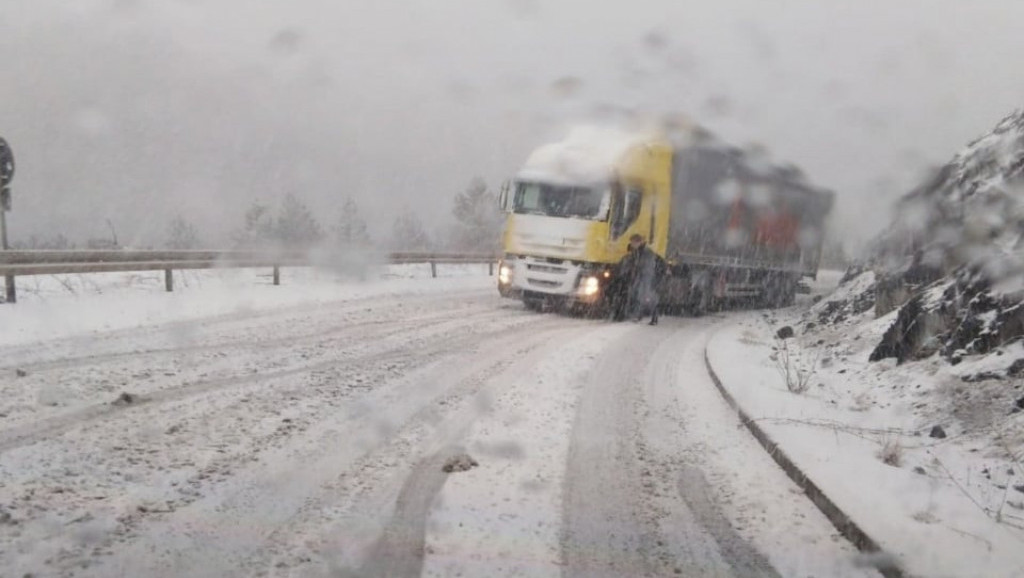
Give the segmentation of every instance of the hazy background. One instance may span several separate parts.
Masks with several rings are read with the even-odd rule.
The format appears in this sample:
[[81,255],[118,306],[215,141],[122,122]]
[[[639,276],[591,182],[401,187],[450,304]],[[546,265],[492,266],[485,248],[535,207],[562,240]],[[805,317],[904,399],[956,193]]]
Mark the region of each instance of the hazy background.
[[817,183],[840,193],[837,230],[856,243],[884,225],[888,203],[915,183],[927,166],[941,162],[1023,102],[1024,1],[1016,0],[806,0],[635,0],[628,2],[509,0],[210,0],[0,0],[0,134],[12,144],[18,163],[11,220],[13,238],[61,232],[75,240],[104,235],[109,217],[126,245],[159,244],[176,213],[194,222],[209,245],[226,245],[251,200],[274,204],[284,193],[298,193],[329,226],[347,195],[358,201],[376,238],[386,235],[396,214],[406,206],[420,212],[432,231],[451,219],[451,199],[477,174],[493,186],[509,176],[537,144],[558,137],[568,123],[629,110],[684,113],[736,144],[762,143],[775,159],[795,162]]

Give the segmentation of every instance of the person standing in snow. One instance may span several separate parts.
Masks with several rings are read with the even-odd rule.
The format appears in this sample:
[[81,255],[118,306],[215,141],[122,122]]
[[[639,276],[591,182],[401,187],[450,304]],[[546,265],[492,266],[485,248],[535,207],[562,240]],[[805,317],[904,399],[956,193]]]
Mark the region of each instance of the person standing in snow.
[[627,248],[627,253],[614,268],[611,280],[606,291],[606,295],[610,304],[612,321],[624,321],[633,307],[630,298],[630,289],[632,284],[634,257],[633,249],[630,244]]
[[631,307],[630,311],[637,321],[641,320],[646,314],[651,313],[650,325],[657,325],[659,302],[658,288],[661,276],[666,269],[664,260],[649,248],[642,236],[635,234],[630,239],[630,248],[631,252],[624,260],[632,261],[628,268],[630,275],[629,294]]

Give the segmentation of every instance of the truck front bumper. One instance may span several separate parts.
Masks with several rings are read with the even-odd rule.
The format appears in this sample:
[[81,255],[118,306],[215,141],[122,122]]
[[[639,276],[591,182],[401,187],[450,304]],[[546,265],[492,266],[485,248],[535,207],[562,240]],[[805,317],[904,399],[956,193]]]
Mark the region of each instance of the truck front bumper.
[[611,273],[602,264],[597,266],[564,260],[526,256],[508,256],[499,263],[498,286],[500,295],[508,297],[522,297],[561,299],[571,303],[594,304],[601,300]]

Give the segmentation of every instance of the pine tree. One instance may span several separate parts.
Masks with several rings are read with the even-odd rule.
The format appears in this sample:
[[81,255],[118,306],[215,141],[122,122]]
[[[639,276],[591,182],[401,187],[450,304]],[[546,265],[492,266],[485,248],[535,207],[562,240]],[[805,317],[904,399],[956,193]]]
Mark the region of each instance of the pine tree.
[[361,216],[358,205],[352,198],[347,198],[344,203],[334,232],[337,243],[343,247],[367,247],[372,244],[366,223]]
[[168,228],[168,235],[165,244],[165,248],[172,250],[191,250],[198,249],[200,245],[197,230],[193,224],[180,215],[177,215],[171,222]]
[[253,202],[245,213],[243,227],[232,235],[237,248],[251,249],[267,245],[273,242],[275,238],[275,226],[268,207],[260,202]]
[[498,250],[501,233],[501,212],[497,206],[496,196],[488,190],[484,181],[477,176],[470,183],[465,191],[454,197],[453,215],[458,222],[453,236],[458,249],[465,250],[492,252]]
[[323,229],[308,207],[295,194],[287,194],[284,198],[274,225],[273,236],[282,246],[292,249],[305,249],[314,245],[323,239]]
[[417,214],[407,207],[396,218],[392,226],[391,245],[392,249],[398,251],[428,251],[432,249],[432,243]]

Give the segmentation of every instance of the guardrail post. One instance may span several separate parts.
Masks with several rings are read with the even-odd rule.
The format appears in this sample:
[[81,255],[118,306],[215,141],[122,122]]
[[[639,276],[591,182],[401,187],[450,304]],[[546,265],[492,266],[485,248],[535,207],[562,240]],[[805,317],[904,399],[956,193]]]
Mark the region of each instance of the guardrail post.
[[488,275],[493,277],[494,273],[494,262],[489,260],[488,265]]
[[165,269],[165,288],[166,292],[173,292],[174,287],[173,278],[173,274],[172,269]]
[[280,285],[280,267],[276,265],[273,268],[273,285],[278,286]]
[[431,272],[432,278],[436,278],[437,276],[437,271],[436,262],[432,261],[430,263],[431,268]]

